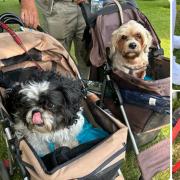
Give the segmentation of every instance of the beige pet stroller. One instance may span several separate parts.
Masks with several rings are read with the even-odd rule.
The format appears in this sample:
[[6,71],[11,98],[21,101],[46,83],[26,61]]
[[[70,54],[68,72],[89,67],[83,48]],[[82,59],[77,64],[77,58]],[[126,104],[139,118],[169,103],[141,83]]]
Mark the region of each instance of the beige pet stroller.
[[70,56],[61,44],[56,40],[47,34],[36,31],[31,32],[27,29],[22,32],[14,32],[1,22],[1,27],[6,29],[9,33],[6,32],[0,33],[0,38],[1,84],[1,97],[0,106],[1,118],[0,123],[2,128],[8,151],[8,157],[9,161],[8,170],[5,164],[1,162],[0,165],[0,177],[4,180],[8,180],[10,175],[14,175],[14,167],[18,165],[22,179],[49,180],[59,179],[63,180],[78,179],[115,179],[119,177],[118,172],[121,162],[124,158],[126,149],[127,127],[124,125],[117,119],[96,105],[90,96],[85,95],[82,104],[87,120],[95,127],[101,127],[108,132],[109,132],[110,136],[87,151],[68,161],[55,167],[48,171],[45,165],[40,158],[25,139],[18,140],[15,135],[12,122],[8,113],[8,109],[5,109],[3,105],[5,84],[8,84],[8,78],[18,81],[23,78],[28,78],[31,74],[32,71],[40,69],[44,71],[52,70],[63,75],[70,75],[74,78],[80,78],[79,73],[73,61]]

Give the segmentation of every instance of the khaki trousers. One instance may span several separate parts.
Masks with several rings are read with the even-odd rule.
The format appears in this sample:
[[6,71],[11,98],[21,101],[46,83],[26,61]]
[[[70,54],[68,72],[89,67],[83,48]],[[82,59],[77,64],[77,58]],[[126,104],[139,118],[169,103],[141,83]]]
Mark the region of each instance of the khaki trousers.
[[86,64],[87,58],[85,58],[87,54],[83,40],[82,42],[84,30],[86,25],[80,8],[77,4],[73,2],[68,0],[63,0],[65,1],[59,1],[55,2],[52,9],[52,13],[50,15],[46,14],[44,14],[45,23],[46,29],[49,33],[51,35],[62,43],[62,45],[66,48],[68,52],[70,52],[72,44],[72,42],[74,42],[74,46],[75,56],[78,64],[78,68],[83,78],[87,79],[89,75],[89,71],[90,71]]

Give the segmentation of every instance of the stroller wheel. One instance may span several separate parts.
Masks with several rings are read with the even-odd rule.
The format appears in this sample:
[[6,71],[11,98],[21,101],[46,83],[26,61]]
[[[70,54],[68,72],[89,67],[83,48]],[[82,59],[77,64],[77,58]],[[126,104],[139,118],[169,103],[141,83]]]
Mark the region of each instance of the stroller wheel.
[[3,180],[10,180],[7,168],[6,167],[2,161],[0,161],[0,178]]

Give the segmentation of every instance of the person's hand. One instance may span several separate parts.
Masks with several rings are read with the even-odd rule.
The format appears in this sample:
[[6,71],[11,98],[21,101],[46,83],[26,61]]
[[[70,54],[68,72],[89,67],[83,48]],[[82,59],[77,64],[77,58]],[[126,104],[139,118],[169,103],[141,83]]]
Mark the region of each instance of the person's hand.
[[39,24],[39,18],[38,13],[34,0],[21,0],[21,13],[20,15],[22,20],[25,24],[25,26],[36,29]]

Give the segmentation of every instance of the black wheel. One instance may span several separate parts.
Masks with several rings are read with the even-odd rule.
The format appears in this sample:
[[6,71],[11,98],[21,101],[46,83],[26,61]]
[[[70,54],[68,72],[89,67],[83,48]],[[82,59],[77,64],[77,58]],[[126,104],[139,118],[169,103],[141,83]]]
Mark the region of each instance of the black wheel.
[[5,180],[10,180],[8,172],[2,161],[0,161],[0,179]]

